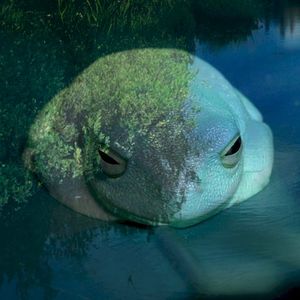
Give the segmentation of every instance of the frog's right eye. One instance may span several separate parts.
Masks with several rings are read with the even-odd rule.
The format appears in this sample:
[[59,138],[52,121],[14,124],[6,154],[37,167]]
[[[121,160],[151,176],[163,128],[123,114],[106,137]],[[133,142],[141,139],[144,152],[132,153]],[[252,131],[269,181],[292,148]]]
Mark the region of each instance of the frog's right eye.
[[99,147],[98,151],[100,158],[100,163],[102,171],[108,176],[111,177],[115,178],[121,176],[125,172],[127,164],[126,160],[122,158],[119,154],[109,148]]

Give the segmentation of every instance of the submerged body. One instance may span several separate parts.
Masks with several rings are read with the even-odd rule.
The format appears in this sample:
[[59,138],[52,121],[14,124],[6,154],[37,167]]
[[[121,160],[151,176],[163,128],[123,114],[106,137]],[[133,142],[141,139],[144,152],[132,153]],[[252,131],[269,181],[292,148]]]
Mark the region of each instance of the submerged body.
[[38,175],[54,197],[74,210],[89,216],[109,220],[129,220],[152,225],[167,224],[177,227],[186,227],[197,223],[221,210],[246,199],[260,191],[268,183],[273,163],[273,148],[271,131],[263,121],[260,113],[245,97],[229,84],[219,72],[199,58],[181,50],[171,49],[140,49],[112,54],[99,59],[78,76],[71,85],[59,93],[42,111],[31,129],[28,145],[31,150],[31,167]]

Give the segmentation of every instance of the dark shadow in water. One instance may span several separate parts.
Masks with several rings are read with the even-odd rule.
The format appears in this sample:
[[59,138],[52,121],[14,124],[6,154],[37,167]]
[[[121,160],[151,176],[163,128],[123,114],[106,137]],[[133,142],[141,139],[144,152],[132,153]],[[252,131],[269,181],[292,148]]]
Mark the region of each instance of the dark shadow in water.
[[[146,243],[150,241],[153,234],[153,228],[114,223],[108,223],[86,217],[73,212],[55,202],[44,190],[40,190],[22,210],[17,212],[6,222],[1,222],[0,237],[2,244],[0,250],[0,294],[2,299],[31,299],[35,297],[42,299],[54,299],[62,297],[75,297],[72,299],[81,299],[80,294],[66,288],[53,284],[53,277],[58,275],[57,263],[64,265],[71,260],[70,269],[71,274],[73,270],[81,270],[80,263],[88,259],[92,249],[104,254],[101,250],[102,244],[106,255],[110,247],[114,248],[119,247],[117,242],[124,243],[133,237],[144,238]],[[106,243],[117,243],[107,248]],[[111,272],[108,270],[104,270],[104,274]],[[105,298],[105,289],[101,294]],[[79,262],[79,266],[71,266]]]

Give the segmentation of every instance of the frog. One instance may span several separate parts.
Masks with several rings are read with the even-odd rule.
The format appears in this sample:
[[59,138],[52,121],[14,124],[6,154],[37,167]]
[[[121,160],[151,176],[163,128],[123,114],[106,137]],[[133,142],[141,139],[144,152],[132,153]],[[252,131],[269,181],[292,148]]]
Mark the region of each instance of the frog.
[[274,155],[272,132],[259,111],[243,94],[230,84],[218,70],[191,52],[174,48],[142,48],[111,53],[97,59],[74,78],[72,82],[51,99],[39,113],[29,132],[27,144],[30,154],[26,156],[26,164],[37,176],[53,197],[66,206],[84,215],[109,222],[126,221],[148,225],[167,225],[178,228],[184,228],[200,223],[221,211],[252,197],[259,192],[268,184],[271,175]]

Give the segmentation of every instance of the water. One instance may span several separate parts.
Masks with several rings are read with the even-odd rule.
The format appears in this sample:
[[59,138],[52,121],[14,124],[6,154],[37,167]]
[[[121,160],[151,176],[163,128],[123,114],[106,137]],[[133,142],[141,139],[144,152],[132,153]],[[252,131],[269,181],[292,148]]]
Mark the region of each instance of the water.
[[[28,202],[15,212],[14,208],[6,208],[3,212],[0,229],[0,299],[194,299],[271,298],[282,296],[300,287],[300,146],[299,137],[300,127],[298,119],[300,108],[300,3],[286,2],[270,7],[250,27],[245,25],[244,20],[233,20],[233,27],[218,27],[218,20],[199,24],[195,34],[192,30],[192,45],[196,45],[196,53],[218,69],[259,108],[274,134],[275,152],[274,172],[267,188],[250,200],[231,208],[196,226],[182,230],[136,226],[132,224],[112,224],[90,219],[75,213],[59,204],[49,196],[46,190],[36,187],[34,193],[31,184],[26,185],[23,178],[15,177],[14,169],[19,175],[22,170],[18,162],[26,133],[37,112],[48,101],[79,72],[93,61],[97,53],[82,58],[79,50],[70,51],[70,46],[65,46],[66,40],[38,33],[26,39],[16,29],[11,35],[5,25],[1,33],[1,66],[10,63],[14,74],[5,69],[1,98],[2,128],[1,142],[9,140],[12,146],[1,147],[0,156],[6,172],[3,180],[8,178],[10,186],[15,182],[20,189],[9,189],[16,198],[28,193]],[[33,63],[23,66],[32,60],[38,61],[37,66],[43,66],[43,72],[37,72]],[[24,56],[26,46],[34,55]],[[13,81],[15,86],[7,87]],[[245,28],[241,32],[235,28]],[[7,51],[13,45],[12,52]],[[27,71],[28,78],[23,79]],[[210,37],[206,31],[212,32]]]

